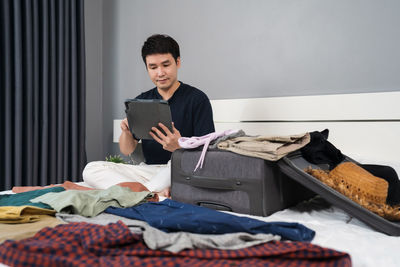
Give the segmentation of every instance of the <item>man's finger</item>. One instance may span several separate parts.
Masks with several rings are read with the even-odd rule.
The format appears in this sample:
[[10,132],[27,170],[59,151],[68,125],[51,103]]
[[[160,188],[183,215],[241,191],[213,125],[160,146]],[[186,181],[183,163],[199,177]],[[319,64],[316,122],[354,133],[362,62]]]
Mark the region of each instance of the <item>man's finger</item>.
[[156,141],[162,145],[164,145],[164,143],[162,139],[161,139],[151,131],[149,133],[152,138]]
[[159,138],[164,139],[167,137],[156,127],[152,127],[151,129],[153,133],[155,133]]
[[168,135],[172,135],[171,131],[164,125],[164,124],[160,123],[158,124],[160,128],[162,128],[164,132]]
[[129,125],[127,119],[123,119],[125,120],[122,120],[120,126],[122,130],[128,130],[129,129]]

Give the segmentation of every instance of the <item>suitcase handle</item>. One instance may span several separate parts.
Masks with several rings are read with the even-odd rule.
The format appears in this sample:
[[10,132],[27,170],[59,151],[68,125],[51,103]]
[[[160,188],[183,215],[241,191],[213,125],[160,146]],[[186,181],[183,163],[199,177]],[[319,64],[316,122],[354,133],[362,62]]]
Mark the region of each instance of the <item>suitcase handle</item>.
[[221,204],[213,202],[198,201],[197,204],[199,206],[208,208],[217,210],[228,211],[232,211],[232,208],[228,206]]
[[188,175],[185,179],[189,181],[192,186],[204,188],[218,189],[229,190],[237,190],[237,186],[238,186],[242,185],[240,181],[235,179],[217,178],[213,178],[200,176],[194,176],[190,177]]

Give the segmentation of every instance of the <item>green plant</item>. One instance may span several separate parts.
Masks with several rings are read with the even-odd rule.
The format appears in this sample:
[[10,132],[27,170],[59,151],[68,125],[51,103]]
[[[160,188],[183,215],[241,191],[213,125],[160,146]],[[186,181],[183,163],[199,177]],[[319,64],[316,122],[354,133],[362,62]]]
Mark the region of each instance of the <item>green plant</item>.
[[124,159],[119,155],[111,155],[107,157],[106,156],[106,161],[110,162],[119,163],[126,163]]

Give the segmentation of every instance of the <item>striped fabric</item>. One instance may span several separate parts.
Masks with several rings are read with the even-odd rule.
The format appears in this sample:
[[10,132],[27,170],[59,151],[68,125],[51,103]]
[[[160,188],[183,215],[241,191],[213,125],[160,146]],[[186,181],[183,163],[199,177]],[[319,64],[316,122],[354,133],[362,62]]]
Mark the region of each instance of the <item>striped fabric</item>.
[[324,248],[304,242],[271,242],[248,248],[236,250],[203,250],[199,249],[182,251],[178,253],[173,253],[165,251],[153,250],[147,248],[140,235],[132,234],[126,225],[120,221],[104,226],[85,223],[71,223],[41,230],[34,237],[18,241],[7,241],[0,246],[0,262],[12,266],[92,266],[190,266],[194,267],[245,266],[290,266],[294,267],[301,266],[316,266],[320,267],[337,266],[351,266],[351,261],[348,254]]

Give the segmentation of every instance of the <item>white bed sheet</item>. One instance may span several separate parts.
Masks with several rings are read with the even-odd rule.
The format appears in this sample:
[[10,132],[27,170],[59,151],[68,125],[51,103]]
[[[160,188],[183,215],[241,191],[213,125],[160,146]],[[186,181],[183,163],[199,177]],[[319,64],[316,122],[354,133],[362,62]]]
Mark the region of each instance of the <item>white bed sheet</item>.
[[[314,230],[316,233],[312,243],[324,247],[346,252],[351,256],[353,266],[358,267],[373,267],[380,266],[391,267],[400,266],[400,237],[389,236],[374,230],[359,220],[350,216],[345,212],[339,208],[333,206],[321,208],[321,203],[325,203],[322,199],[296,207],[283,210],[275,213],[267,217],[249,216],[250,217],[265,221],[275,221],[298,222]],[[240,216],[244,215],[233,213]]]

